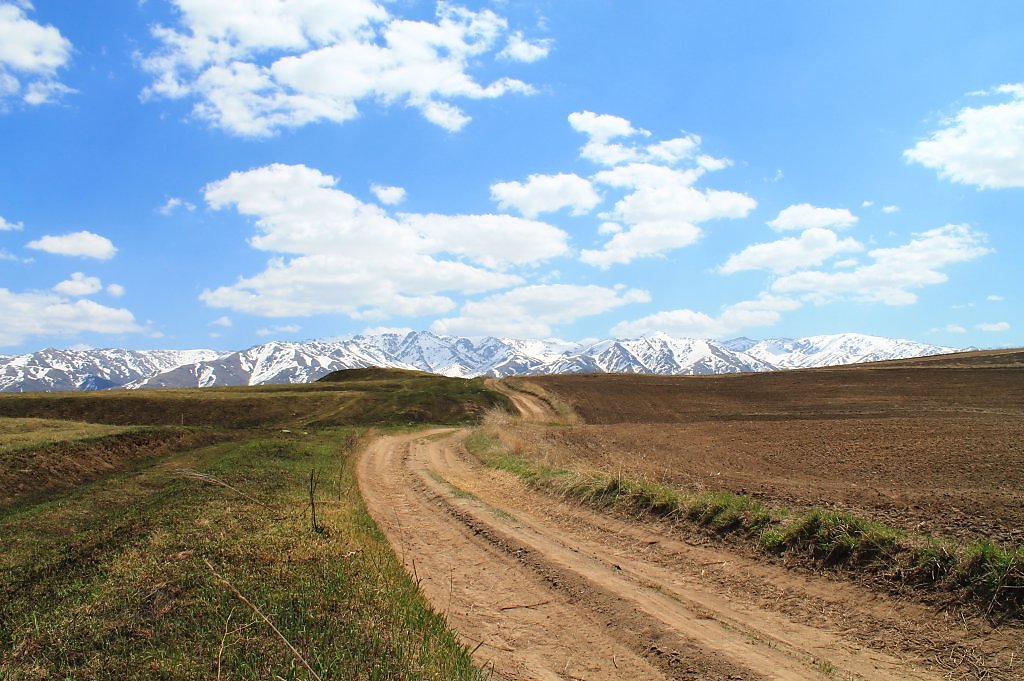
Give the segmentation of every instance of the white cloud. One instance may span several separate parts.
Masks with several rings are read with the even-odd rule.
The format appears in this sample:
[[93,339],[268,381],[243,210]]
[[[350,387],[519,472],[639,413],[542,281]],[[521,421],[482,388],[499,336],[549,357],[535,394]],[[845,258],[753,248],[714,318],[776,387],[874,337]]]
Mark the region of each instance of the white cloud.
[[629,263],[638,258],[655,256],[695,243],[702,234],[699,224],[712,219],[745,217],[757,204],[750,196],[736,192],[694,188],[694,184],[706,174],[732,165],[730,160],[700,153],[701,138],[693,133],[666,140],[648,142],[651,133],[618,116],[583,111],[570,114],[567,120],[573,129],[588,136],[588,141],[580,150],[580,157],[606,167],[587,180],[574,175],[530,176],[526,183],[501,183],[492,187],[492,194],[504,207],[513,206],[529,214],[571,206],[576,214],[593,210],[602,200],[594,186],[608,187],[610,195],[619,195],[611,209],[597,215],[603,221],[597,234],[611,237],[599,248],[584,249],[580,256],[582,262],[602,268]]
[[524,279],[507,268],[534,264],[568,252],[567,234],[545,223],[504,215],[392,215],[378,205],[365,203],[335,187],[336,180],[309,167],[277,164],[231,175],[206,187],[206,200],[214,210],[232,206],[240,213],[254,218],[258,233],[249,240],[252,247],[293,257],[273,257],[263,272],[220,288],[204,291],[200,298],[210,305],[268,317],[302,316],[323,313],[343,313],[355,318],[377,319],[393,315],[410,316],[446,313],[456,306],[443,292],[474,294],[521,284]]
[[439,319],[430,328],[437,333],[452,335],[487,335],[540,338],[550,336],[553,325],[571,323],[580,318],[599,314],[626,304],[649,301],[651,296],[645,291],[633,289],[558,284],[526,286],[463,304],[458,317]]
[[19,222],[12,223],[7,221],[0,215],[0,231],[21,231],[23,228],[23,223]]
[[899,206],[893,205],[886,205],[881,208],[882,212],[886,214],[893,214],[899,212],[900,210]]
[[846,209],[825,208],[817,207],[807,203],[789,206],[781,211],[776,218],[766,224],[777,230],[802,230],[812,228],[843,228],[853,226],[859,219]]
[[542,213],[556,211],[563,208],[570,208],[573,215],[582,215],[590,212],[601,202],[601,198],[589,181],[574,174],[561,173],[554,175],[530,175],[525,183],[513,181],[491,184],[491,198],[497,202],[501,210],[514,209],[531,219]]
[[745,328],[771,326],[779,322],[783,312],[794,310],[801,306],[799,301],[763,293],[756,299],[745,301],[728,306],[716,317],[688,309],[680,309],[660,312],[632,321],[621,322],[611,329],[613,335],[620,337],[633,337],[648,336],[660,333],[684,337],[717,338],[729,336]]
[[56,101],[61,95],[74,91],[56,80],[57,71],[68,63],[73,45],[53,26],[44,26],[29,19],[25,12],[33,8],[29,2],[0,3],[0,108],[6,97],[20,96],[23,101],[32,106]]
[[181,209],[191,212],[195,211],[196,206],[192,203],[177,197],[169,197],[166,202],[156,210],[161,214],[167,216],[173,214],[176,210]]
[[57,294],[44,292],[16,293],[0,287],[0,317],[5,320],[0,326],[0,346],[11,346],[21,344],[26,338],[35,336],[74,335],[81,332],[90,332],[110,334],[125,333],[138,333],[146,331],[135,320],[128,309],[107,307],[86,299],[71,301]]
[[386,205],[397,205],[403,202],[406,196],[406,189],[396,186],[389,186],[373,184],[371,188],[372,193],[377,197],[378,201]]
[[289,324],[287,325],[278,325],[260,328],[256,332],[257,335],[263,337],[289,334],[295,334],[301,332],[301,327],[293,324]]
[[533,63],[548,56],[551,48],[551,40],[545,39],[530,41],[526,39],[521,31],[515,31],[509,37],[505,47],[498,56],[502,58],[525,63]]
[[706,172],[701,166],[682,169],[649,163],[630,163],[599,172],[593,178],[596,183],[627,191],[625,196],[616,202],[610,211],[600,215],[602,219],[625,226],[623,230],[615,234],[599,249],[582,250],[581,261],[605,269],[614,264],[626,264],[638,258],[657,255],[695,243],[703,233],[697,224],[714,219],[745,217],[756,205],[756,201],[744,194],[729,191],[701,190],[691,186]]
[[980,330],[987,332],[1002,332],[1010,329],[1010,324],[1004,321],[1005,322],[987,323],[982,323],[975,326]]
[[936,170],[943,179],[984,188],[1024,187],[1024,84],[1009,84],[998,87],[992,94],[1004,95],[1003,102],[977,107],[965,107],[927,139],[920,141],[912,148],[903,151],[906,159]]
[[399,218],[405,227],[412,229],[424,240],[424,244],[433,252],[444,252],[462,256],[485,267],[502,269],[510,265],[524,265],[538,262],[568,253],[567,233],[546,223],[505,215],[480,215],[400,214]]
[[572,128],[577,131],[588,135],[591,139],[603,142],[607,142],[613,139],[638,135],[649,136],[649,131],[633,127],[632,123],[624,118],[607,114],[599,114],[589,111],[573,112],[567,117]]
[[944,328],[939,330],[951,333],[960,334],[967,333],[967,329],[961,325],[955,324],[947,324]]
[[109,295],[116,298],[122,297],[126,293],[125,287],[119,284],[114,283],[107,285],[106,290]]
[[917,299],[914,289],[946,282],[949,277],[941,270],[948,265],[974,259],[990,252],[984,245],[985,235],[965,225],[948,225],[943,227],[916,234],[910,242],[899,247],[874,249],[868,253],[873,261],[849,271],[831,272],[807,270],[786,275],[773,282],[770,290],[785,294],[799,294],[805,299],[820,303],[842,299],[898,305],[913,304]]
[[741,271],[759,269],[782,274],[795,270],[819,265],[839,254],[863,251],[863,246],[853,238],[839,239],[835,233],[827,229],[812,228],[806,230],[798,237],[789,237],[773,242],[750,245],[739,253],[731,255],[719,271],[727,274]]
[[861,203],[862,207],[866,208],[870,207],[874,205],[874,201],[870,200],[865,200]]
[[216,326],[224,328],[229,328],[233,326],[233,320],[227,316],[221,316],[211,322],[210,321],[210,325]]
[[98,277],[88,276],[80,272],[76,272],[71,275],[69,279],[61,282],[54,286],[53,290],[58,293],[71,297],[78,297],[92,295],[102,290],[102,285],[101,281]]
[[58,236],[47,235],[26,244],[28,248],[53,254],[69,256],[86,257],[104,260],[110,259],[116,254],[117,250],[109,239],[88,231],[80,231]]
[[511,93],[532,94],[533,88],[520,80],[504,77],[482,85],[471,73],[505,40],[508,58],[542,59],[543,43],[530,43],[508,29],[507,20],[490,10],[474,11],[439,0],[436,22],[407,20],[390,15],[384,1],[362,0],[329,3],[322,0],[208,2],[204,0],[173,0],[180,14],[176,27],[156,26],[152,32],[162,48],[143,58],[142,65],[155,78],[144,94],[150,97],[195,98],[194,115],[239,136],[258,137],[320,121],[343,122],[358,116],[360,107],[368,103],[414,107],[428,120],[452,132],[461,129],[471,118],[452,101],[496,98]]
[[1004,297],[1003,296],[992,294],[994,295],[991,295],[987,296],[986,300],[992,302],[996,302],[1003,301]]

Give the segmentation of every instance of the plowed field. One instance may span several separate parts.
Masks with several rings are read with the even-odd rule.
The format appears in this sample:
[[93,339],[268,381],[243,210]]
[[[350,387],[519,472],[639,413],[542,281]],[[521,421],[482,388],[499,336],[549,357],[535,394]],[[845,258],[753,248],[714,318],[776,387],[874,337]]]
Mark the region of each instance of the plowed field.
[[582,425],[536,430],[545,459],[556,465],[585,466],[668,482],[689,488],[740,492],[792,508],[819,506],[851,511],[915,532],[968,540],[988,539],[1013,544],[1024,543],[1024,351],[1003,351],[818,370],[724,376],[585,375],[532,377],[528,380],[567,401],[584,421]]

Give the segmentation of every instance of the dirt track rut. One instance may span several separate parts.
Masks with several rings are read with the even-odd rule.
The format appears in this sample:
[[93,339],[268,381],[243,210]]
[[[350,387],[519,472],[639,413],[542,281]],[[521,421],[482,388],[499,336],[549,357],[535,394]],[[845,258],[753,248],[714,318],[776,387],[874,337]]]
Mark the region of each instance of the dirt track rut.
[[445,613],[480,662],[502,679],[822,678],[919,679],[942,678],[929,661],[915,653],[909,637],[924,633],[907,629],[907,623],[935,621],[936,612],[913,604],[897,603],[867,589],[792,572],[712,548],[693,545],[655,527],[620,520],[533,492],[509,475],[483,467],[460,446],[466,431],[441,430],[380,439],[365,451],[358,465],[358,479],[369,509],[434,606]]

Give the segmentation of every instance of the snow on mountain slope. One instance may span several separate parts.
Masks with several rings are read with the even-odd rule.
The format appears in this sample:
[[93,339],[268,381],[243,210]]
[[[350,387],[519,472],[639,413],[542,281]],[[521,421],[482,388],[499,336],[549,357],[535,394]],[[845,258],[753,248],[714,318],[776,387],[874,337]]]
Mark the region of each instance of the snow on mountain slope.
[[826,366],[953,352],[957,349],[902,340],[852,334],[755,341],[744,337],[720,342],[663,335],[632,339],[606,339],[583,344],[553,340],[529,340],[489,337],[475,339],[443,336],[428,332],[407,332],[303,342],[271,342],[237,352],[221,353],[210,350],[178,351],[145,351],[111,350],[67,351],[46,350],[16,357],[0,357],[0,391],[100,389],[121,386],[132,388],[227,386],[311,382],[334,370],[374,366],[415,369],[457,377],[558,373],[605,372],[657,374],[715,374]]
[[49,348],[33,353],[0,359],[0,391],[56,391],[104,389],[121,385],[170,370],[176,367],[216,358],[224,354],[213,350],[167,350],[139,351],[122,349],[60,350]]
[[832,366],[874,361],[897,359],[956,352],[957,348],[931,345],[903,339],[895,339],[859,334],[838,334],[815,336],[798,339],[773,339],[756,342],[744,351],[750,355],[776,367],[784,369]]

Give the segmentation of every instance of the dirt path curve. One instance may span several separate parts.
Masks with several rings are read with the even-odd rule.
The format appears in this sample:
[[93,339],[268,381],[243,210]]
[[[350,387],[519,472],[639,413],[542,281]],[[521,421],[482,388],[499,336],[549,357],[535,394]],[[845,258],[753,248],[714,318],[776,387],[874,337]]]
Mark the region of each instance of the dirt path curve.
[[460,445],[466,431],[439,430],[380,439],[366,448],[356,473],[368,508],[426,594],[474,652],[478,662],[506,679],[808,679],[926,679],[942,677],[914,648],[920,637],[942,638],[936,627],[951,629],[949,623],[935,622],[936,613],[922,607],[897,603],[867,589],[792,572],[715,549],[689,544],[653,526],[623,521],[533,492],[508,474],[483,467]]
[[510,399],[525,421],[537,423],[550,423],[557,422],[561,419],[551,405],[541,398],[528,392],[517,390],[504,381],[496,379],[485,379],[485,386],[490,389],[503,394]]

